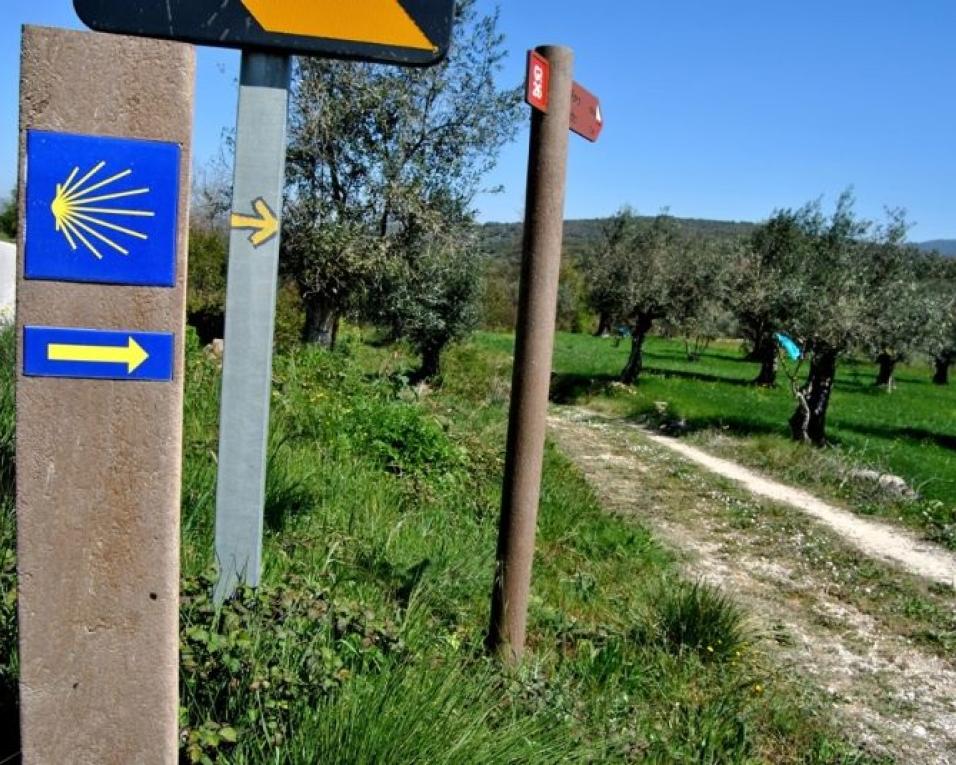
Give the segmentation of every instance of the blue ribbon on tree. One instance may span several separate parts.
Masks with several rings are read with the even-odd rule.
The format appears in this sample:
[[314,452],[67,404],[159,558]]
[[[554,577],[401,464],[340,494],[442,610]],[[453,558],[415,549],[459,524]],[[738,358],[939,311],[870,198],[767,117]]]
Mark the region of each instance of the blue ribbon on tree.
[[800,348],[790,337],[785,334],[777,332],[774,336],[779,344],[786,352],[793,361],[801,359],[803,354]]

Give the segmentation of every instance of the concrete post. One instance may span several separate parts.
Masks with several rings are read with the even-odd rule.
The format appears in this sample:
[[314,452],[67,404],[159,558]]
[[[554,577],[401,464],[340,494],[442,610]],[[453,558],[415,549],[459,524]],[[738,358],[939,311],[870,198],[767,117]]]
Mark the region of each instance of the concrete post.
[[562,240],[574,53],[567,47],[543,46],[536,50],[550,62],[550,93],[548,113],[532,112],[523,250],[507,448],[490,627],[486,645],[509,663],[519,662],[523,654],[541,478],[556,315]]
[[[20,103],[20,229],[17,300],[18,364],[16,398],[17,490],[21,728],[23,760],[28,765],[171,764],[177,762],[179,539],[184,324],[194,53],[187,45],[81,32],[26,27],[23,34]],[[116,361],[124,347],[53,344],[50,331],[68,341],[71,327],[141,338],[135,358]],[[28,134],[64,144],[89,142],[102,163],[47,153],[43,163],[27,159]],[[24,259],[35,255],[52,268],[89,268],[90,278],[26,275]],[[66,198],[57,209],[45,195],[60,195],[73,164],[89,179],[63,188],[85,189],[86,209]],[[71,250],[57,213],[85,235],[90,248],[74,235]],[[144,139],[124,148],[132,159],[119,159],[114,138]],[[147,168],[143,154],[165,157],[162,172]],[[125,274],[128,267],[151,269],[142,283]],[[125,255],[77,224],[79,220],[126,251]],[[140,213],[101,212],[110,207],[131,210],[134,202]],[[27,193],[43,202],[27,210]],[[41,345],[29,349],[30,328]]]

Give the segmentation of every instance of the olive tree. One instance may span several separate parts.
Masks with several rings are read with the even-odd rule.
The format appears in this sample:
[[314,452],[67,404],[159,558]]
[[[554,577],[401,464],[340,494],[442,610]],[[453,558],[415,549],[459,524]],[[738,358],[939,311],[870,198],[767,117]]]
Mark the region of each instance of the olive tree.
[[929,260],[929,266],[925,273],[925,288],[928,295],[927,301],[929,306],[923,349],[932,359],[934,370],[933,383],[939,385],[948,385],[950,368],[956,361],[956,261],[935,254]]
[[413,376],[416,381],[438,379],[441,369],[441,354],[448,345],[469,333],[477,324],[483,257],[476,226],[470,213],[454,200],[433,201],[427,208],[427,213],[408,220],[394,240],[403,253],[388,259],[385,273],[379,281],[371,302],[376,308],[369,311],[373,319],[392,329],[393,333],[407,339],[421,356],[421,365]]
[[282,266],[298,285],[306,311],[304,340],[330,345],[341,312],[359,306],[387,265],[387,259],[402,254],[402,227],[423,213],[430,200],[451,199],[466,207],[479,188],[481,178],[494,165],[500,147],[513,137],[520,112],[520,91],[496,86],[495,79],[505,55],[497,14],[480,14],[475,0],[460,0],[456,5],[456,29],[447,59],[430,69],[404,69],[368,64],[304,58],[298,65],[292,89]]
[[719,244],[686,235],[673,218],[665,214],[659,215],[649,223],[639,223],[630,209],[625,207],[606,224],[599,243],[586,260],[592,305],[616,320],[627,322],[631,328],[631,347],[627,363],[621,374],[621,382],[632,385],[643,369],[643,350],[647,336],[657,324],[666,327],[688,326],[700,320],[709,301],[719,301],[721,297],[721,271],[727,259]]
[[934,369],[932,381],[937,385],[948,385],[950,368],[956,360],[956,304],[950,303],[947,307],[941,306],[941,315],[936,326],[936,330],[931,339],[931,351]]
[[905,226],[899,218],[892,217],[888,225],[879,228],[855,215],[853,195],[848,190],[839,197],[832,215],[824,217],[819,202],[803,208],[797,219],[808,244],[802,248],[803,265],[799,273],[799,297],[788,327],[791,335],[799,340],[810,362],[807,378],[801,386],[793,385],[797,406],[790,420],[790,429],[794,439],[816,444],[826,443],[826,421],[839,359],[853,349],[871,346],[874,342],[873,307],[887,281],[882,258],[887,249],[899,245]]
[[737,322],[738,330],[749,347],[752,358],[760,363],[760,370],[753,384],[765,386],[776,385],[778,353],[775,334],[786,326],[795,312],[800,299],[801,272],[806,259],[805,255],[810,239],[803,223],[810,213],[807,209],[797,211],[785,210],[776,211],[769,220],[759,226],[740,249],[729,275],[729,306]]
[[698,361],[701,353],[729,324],[726,308],[728,285],[727,276],[733,263],[737,260],[738,245],[732,240],[720,240],[709,237],[688,237],[685,246],[681,247],[670,278],[670,304],[660,318],[660,328],[663,334],[683,338],[688,361]]
[[595,244],[583,253],[582,268],[586,276],[588,305],[598,316],[597,336],[603,336],[610,332],[615,322],[622,320],[627,299],[626,284],[622,278],[630,250],[637,235],[638,224],[636,215],[630,207],[624,206],[614,215],[603,222],[599,236]]
[[902,211],[889,211],[890,220],[877,237],[878,241],[870,244],[866,258],[868,307],[864,317],[867,324],[863,349],[879,364],[875,384],[892,390],[896,365],[908,358],[922,346],[930,319],[931,305],[930,295],[920,274],[925,259],[917,249],[905,244],[907,226]]

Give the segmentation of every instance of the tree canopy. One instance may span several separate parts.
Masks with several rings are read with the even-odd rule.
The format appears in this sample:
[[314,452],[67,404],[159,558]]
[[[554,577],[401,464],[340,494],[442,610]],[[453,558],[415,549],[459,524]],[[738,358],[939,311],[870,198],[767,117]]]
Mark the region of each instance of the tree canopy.
[[282,267],[298,284],[306,309],[305,340],[330,343],[341,312],[361,306],[381,275],[397,273],[387,265],[394,258],[414,259],[423,240],[419,234],[435,212],[451,204],[459,211],[467,211],[485,173],[494,165],[499,148],[514,136],[519,113],[520,93],[515,89],[501,89],[494,83],[505,55],[497,14],[481,15],[474,0],[463,0],[457,4],[455,33],[449,56],[441,65],[427,69],[405,69],[307,58],[298,64],[292,95]]
[[723,297],[723,273],[728,262],[726,244],[687,234],[670,215],[662,214],[645,224],[640,224],[632,210],[626,206],[608,221],[597,244],[585,259],[591,306],[602,315],[602,322],[626,322],[630,328],[632,343],[630,358],[622,374],[622,382],[631,383],[639,376],[643,363],[643,345],[646,337],[656,323],[668,328],[685,328],[689,331],[702,331],[703,318],[720,303]]

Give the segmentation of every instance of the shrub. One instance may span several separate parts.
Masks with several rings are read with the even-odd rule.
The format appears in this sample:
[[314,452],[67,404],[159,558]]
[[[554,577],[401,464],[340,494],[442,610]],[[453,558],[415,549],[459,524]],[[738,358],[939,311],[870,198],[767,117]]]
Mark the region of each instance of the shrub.
[[0,239],[4,238],[15,239],[18,231],[18,189],[14,188],[9,198],[0,205]]
[[183,754],[189,763],[219,762],[248,735],[254,735],[261,745],[280,749],[290,736],[291,710],[301,705],[312,708],[344,683],[356,671],[371,672],[405,651],[394,626],[355,604],[334,601],[329,592],[314,583],[290,575],[282,584],[241,589],[218,610],[210,600],[213,576],[184,578],[181,589],[181,709]]
[[[290,433],[306,445],[321,444],[325,447],[369,460],[398,475],[438,476],[461,469],[467,461],[463,450],[454,444],[439,421],[420,406],[398,399],[395,385],[384,380],[372,385],[356,372],[355,366],[337,353],[305,348],[277,365],[275,376],[281,384],[281,393],[274,401],[275,421],[286,420]],[[405,387],[398,382],[398,393]]]
[[441,426],[415,405],[393,402],[367,402],[357,402],[353,411],[352,434],[356,440],[358,449],[381,462],[391,471],[404,474],[409,473],[445,472],[463,466],[464,455],[453,445]]
[[189,243],[187,313],[189,323],[196,328],[203,344],[207,344],[214,339],[223,337],[226,285],[228,239],[224,233],[217,230],[193,228],[189,233]]

